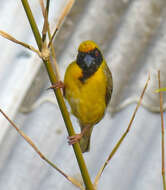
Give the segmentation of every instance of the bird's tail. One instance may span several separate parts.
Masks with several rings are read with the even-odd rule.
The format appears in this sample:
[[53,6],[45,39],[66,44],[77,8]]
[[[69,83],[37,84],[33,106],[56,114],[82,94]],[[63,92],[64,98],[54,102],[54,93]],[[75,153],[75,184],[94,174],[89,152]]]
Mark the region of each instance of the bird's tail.
[[[83,136],[80,141],[80,145],[82,152],[82,153],[87,152],[90,150],[90,140],[93,127],[92,127],[88,130],[87,131]],[[83,130],[83,127],[82,128]]]

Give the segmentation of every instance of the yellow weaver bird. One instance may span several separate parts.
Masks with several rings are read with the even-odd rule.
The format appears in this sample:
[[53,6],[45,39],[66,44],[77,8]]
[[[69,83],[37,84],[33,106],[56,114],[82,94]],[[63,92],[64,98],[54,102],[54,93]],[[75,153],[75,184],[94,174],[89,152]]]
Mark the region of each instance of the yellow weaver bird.
[[86,152],[89,151],[90,145],[90,139],[93,127],[97,123],[103,118],[106,108],[111,98],[113,87],[112,75],[101,52],[98,47],[96,43],[92,41],[85,41],[80,44],[78,50],[78,54],[76,60],[69,65],[66,71],[64,79],[64,83],[60,82],[56,84],[51,87],[52,88],[62,87],[63,89],[64,95],[67,100],[70,104],[72,113],[76,116],[80,124],[81,129],[81,133],[73,136],[68,137],[69,141],[69,144],[73,144],[79,141],[82,152]]

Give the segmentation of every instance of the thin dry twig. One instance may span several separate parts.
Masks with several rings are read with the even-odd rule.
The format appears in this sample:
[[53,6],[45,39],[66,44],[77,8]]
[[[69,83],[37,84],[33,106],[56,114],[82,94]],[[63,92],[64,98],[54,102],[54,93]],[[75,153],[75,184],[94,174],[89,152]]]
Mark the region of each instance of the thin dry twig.
[[[159,93],[160,102],[160,106],[161,120],[161,136],[162,134],[161,140],[161,144],[162,148],[161,146],[162,154],[161,152],[162,156],[162,170],[161,174],[162,172],[163,184],[163,190],[166,190],[166,186],[165,173],[165,151],[164,142],[165,144],[164,140],[165,142],[164,135],[164,126],[163,111],[163,95],[161,90]],[[160,72],[159,70],[158,72],[158,84],[160,90],[161,87]]]
[[24,47],[36,53],[37,53],[38,56],[44,60],[47,60],[50,54],[50,52],[46,45],[45,44],[44,42],[43,45],[42,50],[41,52],[33,47],[33,46],[30,45],[20,41],[16,39],[7,33],[1,30],[0,31],[0,35],[5,38],[11,41]]
[[99,171],[95,179],[94,185],[96,189],[98,184],[98,183],[101,176],[104,170],[107,165],[118,149],[121,144],[128,133],[131,127],[133,121],[137,112],[139,107],[140,107],[143,97],[148,85],[150,78],[150,74],[148,74],[148,78],[145,85],[139,100],[139,102],[138,102],[134,112],[130,121],[128,127],[120,139],[116,145],[113,149],[109,156],[108,157],[106,161]]
[[[47,6],[45,9],[43,0],[39,0],[42,11],[43,16],[44,20],[44,23],[42,33],[42,37],[43,43],[46,38],[46,33],[48,32],[49,41],[50,39],[51,41],[51,37],[49,23],[48,19]],[[51,44],[51,50],[53,62],[55,69],[55,74],[57,78],[58,82],[60,79],[59,69],[56,61],[56,59],[55,50],[52,43]]]
[[23,42],[20,41],[16,39],[7,33],[1,30],[0,31],[0,35],[5,38],[11,41],[24,47],[30,50],[31,50],[36,53],[41,57],[41,53],[36,49],[32,46]]
[[31,144],[31,146],[39,156],[55,169],[60,173],[69,181],[73,184],[78,187],[82,190],[84,190],[83,186],[75,179],[71,177],[66,174],[61,170],[58,167],[45,157],[33,142],[23,131],[19,129],[16,125],[2,110],[1,108],[0,111],[3,115],[8,121],[15,129],[24,139],[30,146]]
[[45,8],[43,0],[39,0],[42,11],[43,16],[44,20],[44,22],[42,32],[42,41],[44,42],[46,38],[46,34],[48,30],[49,22],[48,21],[48,17],[47,8]]
[[49,48],[56,34],[59,29],[60,26],[64,20],[64,19],[69,12],[73,5],[75,1],[76,0],[69,0],[67,4],[62,12],[62,13],[58,20],[56,27],[52,36],[49,42],[48,46]]
[[44,18],[45,15],[45,8],[43,0],[39,0],[40,5],[42,12]]

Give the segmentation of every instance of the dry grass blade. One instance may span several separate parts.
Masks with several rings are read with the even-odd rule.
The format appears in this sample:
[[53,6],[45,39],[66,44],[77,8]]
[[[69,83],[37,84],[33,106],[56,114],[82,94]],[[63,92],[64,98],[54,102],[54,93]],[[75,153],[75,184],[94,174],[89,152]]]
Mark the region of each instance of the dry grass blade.
[[65,17],[69,12],[73,5],[75,1],[76,0],[69,0],[67,4],[62,12],[61,16],[59,17],[58,22],[56,26],[55,30],[49,42],[48,46],[49,48],[55,36],[57,31],[58,31],[60,26],[64,20]]
[[7,33],[1,30],[0,31],[0,35],[5,38],[11,41],[24,47],[36,53],[40,56],[41,56],[40,52],[34,48],[34,47],[27,44],[16,39]]
[[[164,135],[164,126],[163,111],[163,98],[162,91],[160,91],[159,94],[160,101],[160,105],[161,121],[161,133],[162,135],[161,142],[162,140],[161,144],[162,148],[161,146],[162,154],[162,170],[163,186],[163,190],[166,190],[166,186],[165,175],[165,152],[164,148],[165,150],[164,143],[165,143],[164,140],[165,142]],[[158,84],[160,90],[161,87],[160,72],[159,70],[158,72]]]
[[98,183],[101,176],[105,168],[111,159],[118,149],[121,144],[128,133],[131,127],[133,121],[135,117],[136,113],[137,112],[139,107],[140,107],[143,97],[148,85],[150,78],[150,74],[148,74],[148,78],[146,82],[145,86],[140,97],[139,102],[138,102],[134,112],[130,121],[128,127],[120,139],[116,145],[113,149],[109,156],[108,157],[106,161],[99,171],[95,179],[94,185],[96,189],[98,184]]
[[71,177],[66,174],[61,170],[54,164],[45,157],[33,142],[25,133],[18,128],[15,124],[2,110],[1,108],[0,111],[3,115],[8,121],[16,130],[24,139],[29,145],[31,145],[32,148],[36,151],[38,155],[50,165],[60,173],[69,181],[74,185],[78,187],[82,190],[84,190],[83,186],[75,179]]

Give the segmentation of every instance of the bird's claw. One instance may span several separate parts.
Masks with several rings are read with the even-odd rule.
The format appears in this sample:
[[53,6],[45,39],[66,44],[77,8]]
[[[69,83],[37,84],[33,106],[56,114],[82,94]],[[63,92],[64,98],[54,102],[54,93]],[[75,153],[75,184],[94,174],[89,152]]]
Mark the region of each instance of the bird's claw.
[[59,81],[57,82],[48,88],[47,90],[52,89],[57,89],[62,88],[63,90],[64,86],[64,83],[61,81]]
[[71,145],[75,144],[75,143],[79,142],[82,137],[82,134],[75,134],[77,135],[69,136],[68,139],[68,144]]

